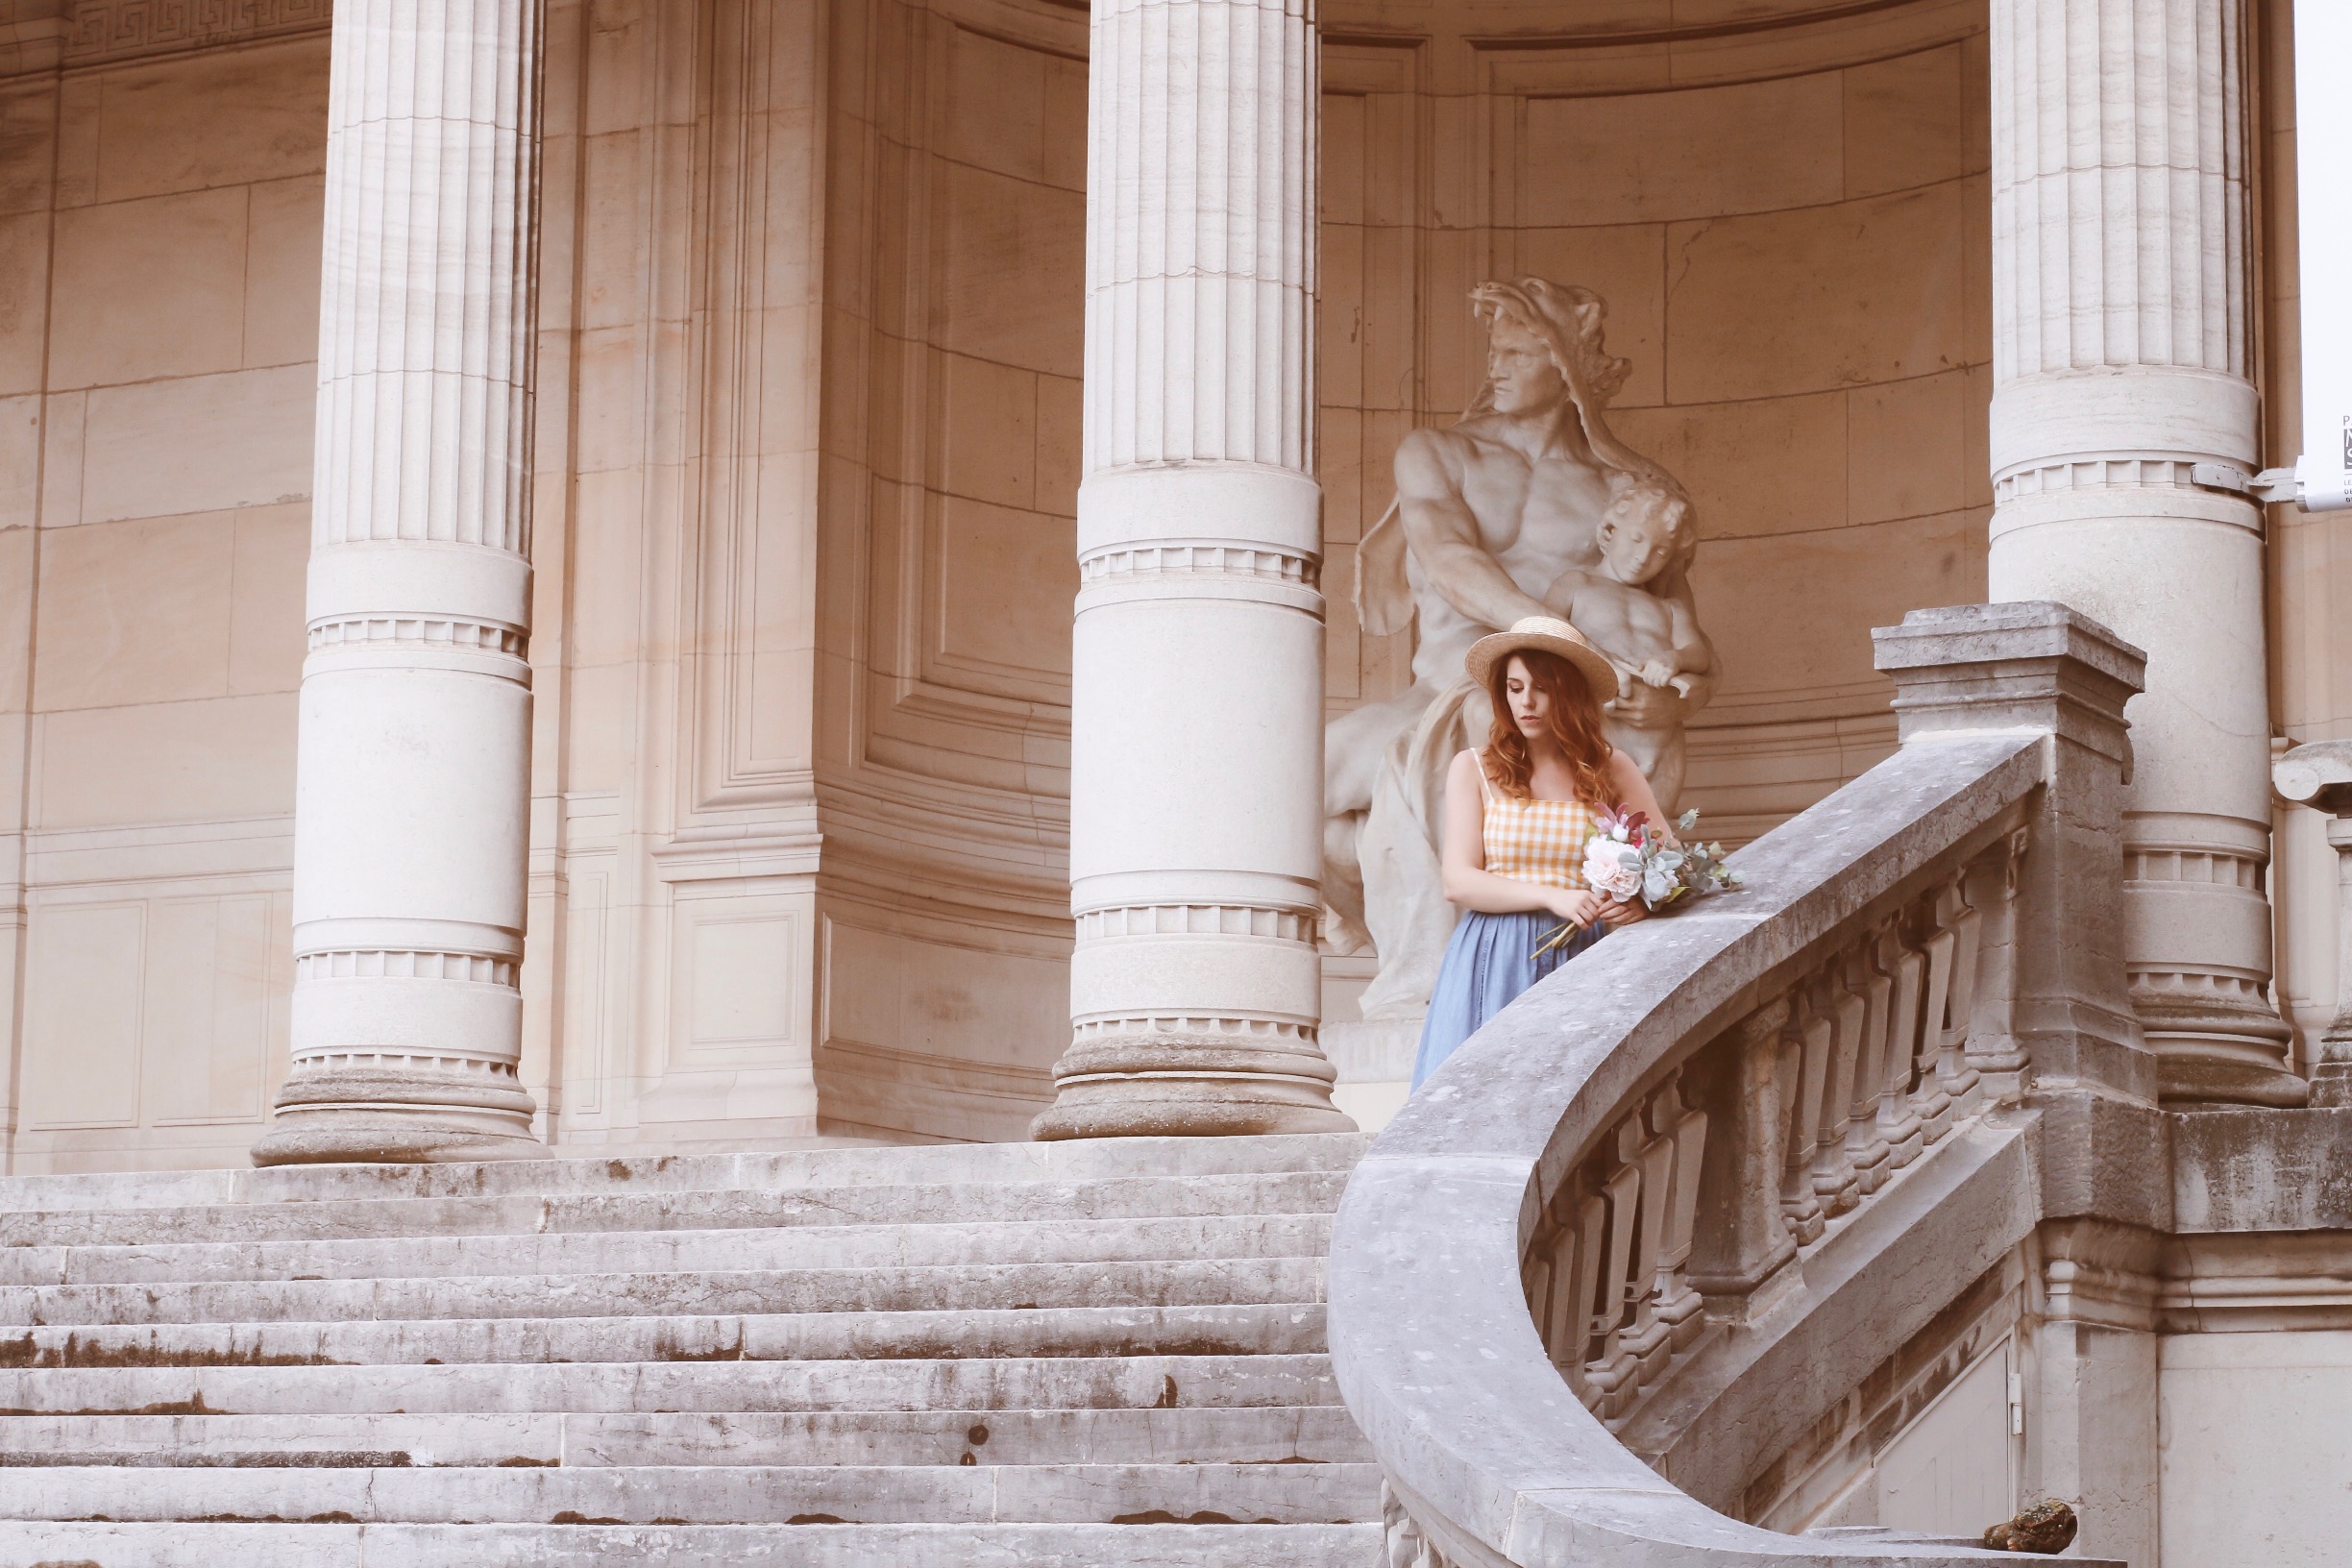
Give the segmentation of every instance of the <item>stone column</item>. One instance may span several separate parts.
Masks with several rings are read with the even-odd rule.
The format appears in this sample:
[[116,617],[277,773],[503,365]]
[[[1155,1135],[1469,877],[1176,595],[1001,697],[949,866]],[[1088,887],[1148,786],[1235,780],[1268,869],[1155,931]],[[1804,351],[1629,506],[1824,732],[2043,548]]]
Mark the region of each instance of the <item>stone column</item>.
[[2125,947],[2133,1005],[2157,1058],[2165,1098],[2298,1105],[2307,1091],[2288,1062],[2290,1032],[2269,999],[2268,777],[2262,514],[2247,498],[2194,487],[2193,464],[2256,468],[2257,398],[2250,375],[2243,27],[2241,0],[1995,0],[1992,7],[1994,329],[1990,595],[1995,600],[2056,600],[2075,606],[2147,650],[2147,691],[2131,704],[2134,768],[2125,801]]
[[532,1101],[518,1083],[528,770],[527,561],[528,382],[539,25],[538,0],[338,0],[333,16],[311,561],[298,760],[292,1069],[255,1162],[468,1158],[532,1152]]
[[1322,703],[1319,487],[1313,476],[1318,48],[1310,0],[1098,0],[1091,20],[1084,463],[1077,520],[1081,576],[1073,637],[1071,821],[1073,1042],[1057,1066],[1057,1101],[1033,1129],[1039,1139],[1139,1134],[1247,1134],[1347,1129],[1317,1038]]
[[2333,1107],[2352,1106],[2352,741],[2305,744],[2289,751],[2273,765],[2273,779],[2281,796],[2327,814],[2327,840],[2337,853],[2339,873],[2337,998],[2334,1014],[2312,1057],[2311,1099],[2315,1105]]

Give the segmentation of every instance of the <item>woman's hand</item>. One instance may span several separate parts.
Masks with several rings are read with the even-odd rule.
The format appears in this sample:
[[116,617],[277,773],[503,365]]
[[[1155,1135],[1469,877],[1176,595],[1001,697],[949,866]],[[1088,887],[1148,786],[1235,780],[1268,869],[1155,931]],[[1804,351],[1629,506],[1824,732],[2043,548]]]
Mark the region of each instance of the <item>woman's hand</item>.
[[1597,899],[1595,914],[1612,929],[1619,929],[1651,918],[1652,911],[1637,897],[1630,899],[1610,898]]
[[1549,889],[1547,905],[1554,915],[1580,930],[1588,928],[1597,915],[1601,914],[1605,906],[1602,896],[1588,889]]

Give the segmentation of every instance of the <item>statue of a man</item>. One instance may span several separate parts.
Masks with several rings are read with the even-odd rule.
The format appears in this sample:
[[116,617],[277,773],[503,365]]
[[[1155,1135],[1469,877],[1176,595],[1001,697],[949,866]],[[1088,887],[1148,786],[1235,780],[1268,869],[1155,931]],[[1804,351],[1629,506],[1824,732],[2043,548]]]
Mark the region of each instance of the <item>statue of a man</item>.
[[[1687,571],[1696,537],[1688,498],[1671,476],[1614,438],[1603,413],[1631,367],[1604,349],[1605,302],[1587,289],[1530,279],[1482,284],[1470,298],[1490,334],[1486,386],[1458,425],[1411,431],[1395,453],[1396,503],[1360,546],[1357,606],[1365,632],[1385,635],[1418,624],[1410,687],[1330,723],[1326,745],[1326,894],[1340,946],[1374,945],[1382,968],[1361,1001],[1366,1019],[1411,1017],[1424,1007],[1456,916],[1441,892],[1436,839],[1444,770],[1457,750],[1484,743],[1489,720],[1485,697],[1463,678],[1463,655],[1477,638],[1531,615],[1566,615],[1628,670],[1617,694],[1605,693],[1612,741],[1643,767],[1663,805],[1672,811],[1683,773],[1683,723],[1712,693],[1713,656],[1697,625]],[[1654,625],[1669,648],[1617,650],[1595,619],[1625,639]]]

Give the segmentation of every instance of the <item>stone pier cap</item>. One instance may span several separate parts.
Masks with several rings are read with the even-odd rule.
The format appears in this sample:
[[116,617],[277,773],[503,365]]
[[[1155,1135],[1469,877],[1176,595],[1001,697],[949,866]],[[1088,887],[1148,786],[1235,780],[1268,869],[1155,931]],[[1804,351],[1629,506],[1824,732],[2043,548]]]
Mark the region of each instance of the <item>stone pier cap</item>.
[[1898,626],[1874,628],[1874,668],[1896,679],[1898,694],[1893,703],[1902,740],[1925,733],[1971,729],[2046,728],[2122,761],[2129,780],[2129,744],[2116,720],[2127,699],[2144,689],[2146,653],[2097,622],[2066,604],[2048,601],[2012,601],[1912,610]]

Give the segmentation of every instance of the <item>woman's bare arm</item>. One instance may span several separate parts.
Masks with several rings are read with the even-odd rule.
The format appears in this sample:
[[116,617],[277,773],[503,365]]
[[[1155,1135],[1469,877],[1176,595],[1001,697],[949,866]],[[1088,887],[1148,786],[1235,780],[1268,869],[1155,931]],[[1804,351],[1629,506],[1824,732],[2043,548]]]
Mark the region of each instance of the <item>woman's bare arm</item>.
[[1588,891],[1556,888],[1497,875],[1484,870],[1482,845],[1483,800],[1477,751],[1465,749],[1458,754],[1448,770],[1441,839],[1442,888],[1446,898],[1459,908],[1491,914],[1547,912],[1580,926],[1587,925],[1602,902]]
[[1608,780],[1621,806],[1643,815],[1651,826],[1671,844],[1677,843],[1672,823],[1660,806],[1649,781],[1626,751],[1613,747],[1607,766]]
[[[1620,807],[1642,814],[1650,824],[1671,844],[1677,843],[1671,822],[1666,818],[1648,780],[1625,750],[1612,748],[1607,770],[1610,783]],[[1651,912],[1638,896],[1630,899],[1608,898],[1601,901],[1595,914],[1613,930],[1650,918]]]

